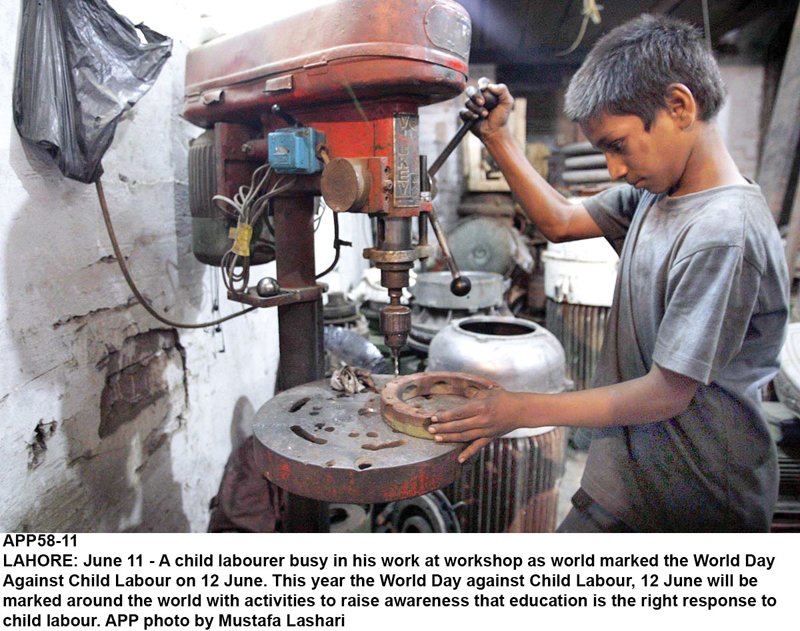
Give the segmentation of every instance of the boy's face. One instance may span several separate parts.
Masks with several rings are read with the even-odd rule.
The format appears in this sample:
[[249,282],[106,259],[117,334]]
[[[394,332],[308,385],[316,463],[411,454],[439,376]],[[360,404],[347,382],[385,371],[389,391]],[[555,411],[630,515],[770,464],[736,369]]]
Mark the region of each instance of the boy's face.
[[691,138],[666,110],[659,110],[649,131],[645,130],[642,119],[634,115],[600,114],[581,127],[592,144],[604,152],[612,179],[624,180],[638,188],[644,188],[654,193],[668,192],[678,187],[686,166],[691,150]]

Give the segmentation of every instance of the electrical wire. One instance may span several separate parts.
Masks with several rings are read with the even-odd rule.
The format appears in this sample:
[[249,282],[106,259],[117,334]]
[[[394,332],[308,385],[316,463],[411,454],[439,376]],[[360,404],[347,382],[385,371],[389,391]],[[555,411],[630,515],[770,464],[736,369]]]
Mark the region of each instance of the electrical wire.
[[583,7],[582,11],[583,19],[578,33],[572,45],[565,50],[555,53],[555,56],[565,56],[575,51],[581,43],[585,35],[589,20],[596,24],[601,22],[600,12],[604,6],[596,4],[596,0],[583,0]]
[[333,212],[334,240],[335,256],[333,261],[327,269],[319,274],[315,275],[315,279],[318,279],[330,273],[337,265],[340,257],[340,247],[345,243],[352,245],[351,243],[339,241],[339,224],[338,213]]
[[327,206],[324,204],[320,203],[318,198],[317,203],[317,208],[316,215],[314,219],[314,232],[316,233],[319,228],[325,213]]
[[[289,189],[294,183],[296,178],[279,177],[266,193],[260,194],[274,172],[268,165],[263,165],[254,171],[251,180],[250,186],[242,185],[232,199],[218,194],[212,198],[216,204],[223,203],[232,206],[236,211],[238,216],[237,229],[241,228],[242,224],[246,224],[252,227],[256,226],[266,210],[268,215],[270,202],[273,197]],[[231,293],[243,293],[249,285],[251,257],[236,253],[235,244],[223,256],[220,262],[221,272],[225,286]],[[267,220],[268,228],[273,235],[274,231]],[[253,249],[260,244],[258,239]]]
[[120,248],[113,228],[101,180],[99,178],[95,183],[97,195],[110,241],[120,269],[130,289],[139,302],[149,314],[159,321],[169,326],[177,328],[198,329],[214,326],[249,313],[258,307],[250,307],[236,313],[212,321],[200,323],[182,323],[171,320],[156,312],[147,299],[142,295],[131,276]]

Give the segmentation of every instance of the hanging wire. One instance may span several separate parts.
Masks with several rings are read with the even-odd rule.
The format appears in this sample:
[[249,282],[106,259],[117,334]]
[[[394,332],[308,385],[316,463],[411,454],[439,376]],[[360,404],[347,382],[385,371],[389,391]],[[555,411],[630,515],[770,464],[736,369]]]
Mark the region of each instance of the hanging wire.
[[601,20],[600,12],[604,6],[596,4],[596,0],[583,0],[583,6],[582,11],[583,19],[578,33],[572,45],[565,50],[555,53],[555,56],[565,56],[575,51],[581,43],[585,35],[588,24],[590,20],[595,24],[599,24]]
[[120,269],[131,291],[145,310],[157,320],[169,326],[177,328],[196,329],[207,328],[246,314],[256,309],[258,307],[249,307],[239,312],[212,321],[200,323],[182,323],[171,320],[158,313],[141,293],[132,278],[126,264],[117,239],[111,220],[101,180],[99,178],[95,183],[97,195],[110,241]]
[[341,241],[339,238],[339,224],[338,213],[333,212],[334,241],[335,255],[334,260],[326,270],[315,276],[316,280],[330,273],[337,265],[340,257],[340,250],[342,245],[352,245],[352,242]]
[[[279,177],[265,193],[260,194],[273,174],[271,167],[264,165],[253,172],[250,186],[242,185],[232,199],[218,194],[212,198],[216,204],[226,204],[234,208],[238,216],[237,231],[244,225],[255,227],[262,217],[266,217],[268,230],[274,234],[268,219],[271,199],[293,186],[296,178]],[[223,256],[220,263],[223,281],[229,292],[236,293],[244,293],[249,285],[251,256],[246,256],[235,252],[235,244]],[[267,242],[257,240],[253,247],[274,247]]]
[[[210,274],[211,284],[212,306],[212,316],[220,313],[220,281],[219,277],[216,273]],[[218,333],[219,337],[219,342],[217,352],[221,353],[225,353],[225,342],[224,331],[221,325],[217,324],[212,330],[212,336],[216,337]]]
[[317,198],[317,207],[315,212],[314,229],[315,234],[320,226],[323,217],[324,217],[327,207],[328,206],[322,203]]

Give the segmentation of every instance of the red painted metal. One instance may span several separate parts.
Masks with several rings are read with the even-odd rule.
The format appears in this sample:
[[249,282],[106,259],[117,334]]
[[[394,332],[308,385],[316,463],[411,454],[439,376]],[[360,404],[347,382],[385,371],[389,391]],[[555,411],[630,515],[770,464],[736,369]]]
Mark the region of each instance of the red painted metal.
[[[369,391],[345,396],[332,390],[327,381],[317,381],[283,391],[265,404],[257,413],[254,423],[254,432],[260,444],[255,454],[257,466],[267,479],[292,493],[327,502],[362,503],[388,502],[413,497],[441,488],[454,481],[462,472],[457,457],[463,446],[456,443],[442,444],[394,432],[381,418],[379,395]],[[376,384],[380,389],[387,382],[388,376],[374,375]]]
[[[351,0],[337,2],[236,36],[218,39],[191,51],[187,57],[185,118],[205,128],[215,122],[256,122],[274,103],[292,114],[329,109],[332,104],[371,101],[402,96],[418,106],[451,98],[463,92],[468,72],[469,16],[461,6],[450,0]],[[452,23],[452,39],[460,42],[466,37],[466,50],[458,43],[447,48],[431,40],[431,14],[447,11]]]
[[[396,136],[394,127],[396,114],[417,115],[419,106],[451,98],[463,92],[468,74],[469,15],[453,0],[343,0],[239,35],[215,40],[189,52],[187,58],[184,118],[205,128],[225,121],[253,128],[255,137],[286,126],[286,121],[270,112],[274,104],[306,125],[325,133],[329,158],[385,158],[389,174],[395,174]],[[394,216],[418,216],[420,205],[395,204],[391,194],[381,212]],[[434,34],[434,27],[457,43],[450,45]],[[446,27],[432,25],[444,11],[447,15]]]

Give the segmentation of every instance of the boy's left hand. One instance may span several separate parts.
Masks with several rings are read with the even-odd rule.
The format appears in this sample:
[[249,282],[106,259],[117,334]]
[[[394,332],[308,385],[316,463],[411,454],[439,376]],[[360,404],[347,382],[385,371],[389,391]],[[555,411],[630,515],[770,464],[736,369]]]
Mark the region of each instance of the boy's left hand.
[[458,462],[463,463],[496,437],[518,428],[518,424],[514,418],[514,393],[501,391],[488,394],[485,398],[475,399],[462,406],[438,413],[432,417],[428,431],[432,433],[436,442],[473,442],[458,455]]

